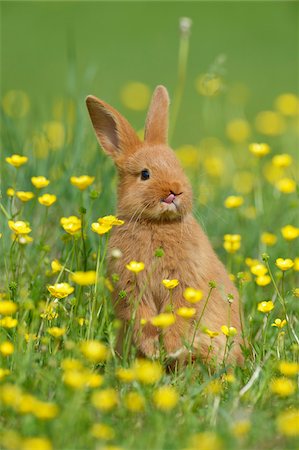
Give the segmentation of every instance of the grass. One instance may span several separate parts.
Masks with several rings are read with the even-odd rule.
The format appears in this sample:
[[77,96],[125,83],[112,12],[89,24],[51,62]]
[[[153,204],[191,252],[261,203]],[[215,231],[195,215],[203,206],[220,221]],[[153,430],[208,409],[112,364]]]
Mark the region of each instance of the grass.
[[[298,112],[291,104],[299,102],[298,97],[273,97],[275,115],[254,116],[249,122],[228,100],[231,91],[213,87],[225,83],[222,71],[210,73],[197,98],[201,116],[216,125],[212,135],[208,128],[193,138],[194,145],[176,146],[176,152],[192,182],[194,194],[194,213],[205,230],[238,287],[244,311],[244,331],[247,344],[244,350],[245,362],[243,367],[218,366],[213,371],[199,359],[183,367],[167,369],[163,361],[137,361],[133,346],[124,360],[114,354],[119,325],[111,305],[111,280],[107,279],[105,255],[110,232],[100,236],[91,231],[91,224],[101,217],[115,213],[116,175],[111,162],[97,146],[81,98],[65,93],[62,99],[46,107],[20,90],[10,90],[3,98],[1,135],[4,151],[1,157],[1,211],[0,346],[1,367],[0,372],[0,449],[130,449],[173,450],[294,449],[298,444],[298,336],[298,237],[298,187],[293,188],[292,180],[298,183],[298,161],[296,153]],[[27,243],[24,237],[13,237],[7,220],[24,220],[30,224],[32,241]],[[60,219],[74,214],[81,219],[82,229],[73,235],[61,228]],[[71,273],[87,269],[96,272],[96,281],[84,287],[73,280]],[[75,290],[61,300],[51,295],[48,288],[58,282],[68,282]],[[90,186],[81,191],[70,182],[70,177],[83,174],[96,177]],[[269,153],[259,158],[249,150],[249,143],[266,142],[270,147]],[[4,160],[13,153],[25,154],[29,160],[18,169]],[[32,185],[31,177],[44,174],[52,183],[39,190]],[[58,200],[49,207],[40,204],[38,198],[44,193],[55,194]],[[294,265],[284,272],[274,263],[279,258],[290,258]],[[33,192],[35,197],[26,203],[15,195],[19,191]],[[267,313],[257,309],[262,301],[273,302],[274,308]],[[238,235],[237,244],[223,244],[226,234]],[[293,239],[280,231],[287,225],[295,227]],[[272,326],[276,318],[288,321],[282,328]],[[290,154],[290,159],[274,160],[274,155]],[[180,115],[176,113],[176,129],[180,129]],[[228,109],[227,116],[221,114],[224,104]],[[138,112],[138,120],[137,127],[144,112]],[[280,94],[290,91],[287,84]],[[264,272],[269,279],[258,278]],[[181,84],[175,92],[183,93]],[[242,122],[235,122],[230,118],[240,118]],[[226,199],[235,194],[237,199]],[[287,179],[283,187],[280,182]]]

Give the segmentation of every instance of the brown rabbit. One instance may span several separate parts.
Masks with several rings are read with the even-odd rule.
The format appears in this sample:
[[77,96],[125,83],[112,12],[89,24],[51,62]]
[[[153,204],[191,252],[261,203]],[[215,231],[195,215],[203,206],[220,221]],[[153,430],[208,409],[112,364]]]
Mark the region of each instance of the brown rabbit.
[[[136,314],[134,323],[133,340],[140,352],[149,357],[157,355],[159,334],[163,333],[164,346],[168,355],[184,357],[189,353],[184,342],[193,340],[195,319],[187,319],[177,316],[174,324],[162,331],[151,324],[151,318],[165,311],[169,305],[170,293],[162,284],[162,279],[179,279],[179,285],[171,292],[174,311],[181,306],[196,306],[198,319],[203,309],[204,301],[209,291],[209,281],[214,280],[216,284],[208,303],[192,346],[194,353],[199,354],[205,361],[211,339],[202,331],[204,326],[214,331],[220,331],[221,325],[228,325],[228,295],[233,294],[230,323],[238,331],[230,355],[230,360],[241,362],[242,355],[239,343],[241,331],[238,310],[238,294],[223,265],[214,252],[209,241],[192,214],[192,192],[190,184],[174,153],[167,145],[169,96],[165,87],[159,85],[154,92],[146,120],[144,142],[139,139],[136,133],[124,117],[107,103],[93,96],[87,96],[87,106],[97,138],[104,151],[112,157],[118,170],[118,197],[117,216],[125,221],[124,225],[112,229],[109,245],[109,274],[117,273],[119,277],[115,291],[114,305],[117,317],[123,322],[122,337],[133,314]],[[184,299],[183,292],[188,286],[203,291],[203,299],[198,303],[191,305]],[[226,338],[221,332],[213,341],[214,357],[221,361],[224,353]],[[145,270],[136,275],[125,267],[132,260],[145,262]],[[161,247],[165,255],[157,259],[154,252]],[[122,257],[118,258],[113,257],[113,249],[120,249]],[[126,298],[119,299],[119,290],[125,290],[127,294]],[[118,351],[122,347],[121,336]]]

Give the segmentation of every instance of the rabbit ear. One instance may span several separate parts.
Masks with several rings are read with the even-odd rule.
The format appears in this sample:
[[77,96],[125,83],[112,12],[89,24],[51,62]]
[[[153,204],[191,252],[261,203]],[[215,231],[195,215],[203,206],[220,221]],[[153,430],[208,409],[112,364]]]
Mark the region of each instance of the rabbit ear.
[[157,86],[153,94],[151,102],[147,116],[145,127],[145,133],[144,140],[150,143],[163,144],[167,144],[168,138],[168,119],[169,97],[167,89],[161,85]]
[[135,131],[124,117],[108,104],[101,100],[93,96],[88,96],[86,102],[90,117],[98,140],[104,151],[110,155],[116,162],[122,159],[125,154],[133,153],[141,143]]

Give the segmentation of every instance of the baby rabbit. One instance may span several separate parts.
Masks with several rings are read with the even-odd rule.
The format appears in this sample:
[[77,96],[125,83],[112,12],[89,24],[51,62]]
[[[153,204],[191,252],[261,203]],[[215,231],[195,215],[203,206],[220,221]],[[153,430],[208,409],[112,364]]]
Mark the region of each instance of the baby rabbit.
[[[122,339],[126,332],[130,319],[135,315],[133,334],[133,341],[141,354],[151,357],[158,355],[160,333],[163,333],[163,344],[168,355],[184,359],[188,353],[186,342],[190,343],[195,356],[199,355],[204,361],[212,356],[221,362],[226,346],[226,337],[219,331],[222,324],[235,327],[238,333],[234,338],[234,344],[229,354],[230,361],[242,362],[242,355],[239,343],[241,334],[238,307],[238,294],[223,265],[214,252],[208,239],[192,214],[192,192],[190,184],[172,149],[167,144],[169,96],[165,87],[158,85],[153,94],[145,125],[144,141],[141,141],[131,126],[121,114],[105,102],[93,96],[88,96],[86,100],[87,106],[97,139],[104,150],[114,161],[118,171],[118,195],[117,216],[125,221],[123,226],[113,228],[109,243],[109,253],[108,272],[119,276],[114,295],[114,305],[117,317],[122,321],[123,326],[117,349],[121,353]],[[162,279],[179,279],[179,284],[172,292],[172,311],[184,306],[194,306],[196,310],[195,318],[187,319],[176,315],[176,322],[162,331],[151,323],[151,318],[170,309],[170,292],[162,285]],[[203,291],[203,301],[190,305],[184,298],[183,294],[187,286]],[[127,269],[126,264],[133,260],[145,262],[145,269],[136,275]],[[212,279],[216,285],[212,292],[197,331],[195,325],[203,310],[204,304],[210,288],[209,283]],[[203,327],[220,332],[213,340],[213,352],[210,348],[210,337],[203,332]],[[113,258],[113,249],[120,249],[122,257]],[[160,257],[155,256],[155,250],[162,248],[164,255]],[[233,298],[229,320],[228,314],[230,293]],[[128,295],[121,299],[118,294],[123,289]]]

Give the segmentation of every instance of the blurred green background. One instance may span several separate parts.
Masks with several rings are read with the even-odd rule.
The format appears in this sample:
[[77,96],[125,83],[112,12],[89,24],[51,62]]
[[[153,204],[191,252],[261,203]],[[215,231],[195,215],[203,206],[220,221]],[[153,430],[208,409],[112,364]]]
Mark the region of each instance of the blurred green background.
[[[124,83],[134,80],[144,82],[152,89],[158,83],[166,84],[172,96],[176,87],[179,38],[179,18],[183,16],[191,17],[193,23],[191,33],[186,86],[172,144],[195,143],[206,133],[216,132],[218,124],[210,117],[221,115],[228,120],[234,116],[246,115],[249,120],[261,109],[272,109],[275,96],[283,92],[298,92],[298,2],[1,2],[2,17],[1,82],[2,97],[9,89],[22,89],[30,95],[33,110],[46,118],[53,99],[68,94],[84,106],[83,100],[86,95],[91,93],[103,98],[121,110],[132,122],[137,129],[143,126],[144,114],[127,109],[120,101],[120,92]],[[223,62],[215,68],[221,72],[225,96],[210,106],[208,123],[204,123],[201,113],[207,99],[195,91],[195,80],[201,73],[210,73],[220,55]]]

